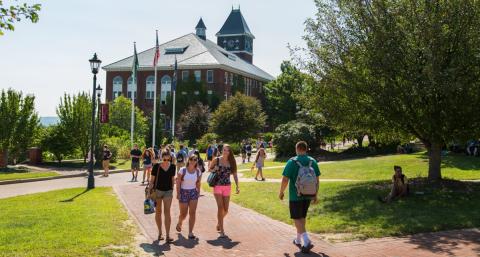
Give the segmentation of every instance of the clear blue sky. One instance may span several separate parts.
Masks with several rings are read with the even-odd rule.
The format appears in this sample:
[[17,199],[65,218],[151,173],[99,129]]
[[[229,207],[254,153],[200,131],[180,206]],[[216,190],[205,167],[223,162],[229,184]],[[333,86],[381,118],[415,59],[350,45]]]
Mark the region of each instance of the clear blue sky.
[[[303,46],[304,24],[306,18],[315,16],[314,0],[289,1],[285,0],[177,0],[173,1],[157,0],[126,1],[102,0],[73,0],[63,1],[55,0],[26,1],[43,4],[39,23],[35,24],[25,21],[17,24],[15,32],[8,32],[0,38],[0,89],[13,88],[36,96],[36,108],[41,116],[56,116],[55,109],[64,93],[77,93],[81,91],[91,91],[92,79],[88,61],[96,51],[104,66],[132,54],[133,41],[137,41],[137,50],[141,51],[154,46],[155,38],[155,29],[159,29],[159,39],[161,43],[192,32],[201,16],[207,27],[207,38],[216,42],[215,34],[220,29],[231,10],[232,6],[240,6],[245,19],[255,37],[254,44],[254,64],[276,77],[280,72],[279,67],[282,61],[291,58],[287,45]],[[99,73],[99,83],[105,89],[105,71]],[[7,4],[12,1],[3,2]]]

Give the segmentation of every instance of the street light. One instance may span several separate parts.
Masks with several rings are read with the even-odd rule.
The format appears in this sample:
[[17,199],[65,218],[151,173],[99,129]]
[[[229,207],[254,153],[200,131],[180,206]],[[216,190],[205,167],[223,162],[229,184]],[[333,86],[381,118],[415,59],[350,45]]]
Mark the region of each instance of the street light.
[[92,189],[95,187],[94,182],[94,177],[93,173],[94,165],[93,159],[94,149],[95,127],[95,109],[96,101],[95,97],[97,88],[96,87],[96,75],[98,72],[101,62],[100,58],[99,60],[96,53],[95,53],[92,59],[89,60],[91,68],[91,70],[94,76],[93,77],[93,82],[92,105],[92,122],[91,135],[90,154],[91,154],[89,162],[88,173],[89,171],[87,189]]
[[101,112],[101,99],[102,89],[99,83],[97,89],[96,87],[97,95],[97,103],[98,105],[97,110],[98,108],[97,115],[97,120],[98,124],[97,133],[97,137],[95,142],[97,147],[96,152],[97,153],[96,156],[100,156],[98,154],[99,151],[98,146],[99,146],[100,132],[101,120],[100,122],[101,116],[100,118]]

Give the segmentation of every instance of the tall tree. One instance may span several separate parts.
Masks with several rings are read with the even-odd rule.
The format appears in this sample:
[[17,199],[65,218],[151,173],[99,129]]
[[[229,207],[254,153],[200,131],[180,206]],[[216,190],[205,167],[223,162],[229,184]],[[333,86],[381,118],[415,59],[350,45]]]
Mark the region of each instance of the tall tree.
[[190,106],[181,116],[178,123],[178,130],[181,141],[186,139],[193,143],[198,139],[199,139],[208,131],[210,115],[210,111],[209,106],[198,103],[197,104]]
[[38,14],[41,8],[41,4],[37,4],[29,5],[27,3],[19,4],[15,5],[5,6],[2,0],[0,0],[0,36],[2,36],[6,30],[13,31],[15,28],[14,23],[22,20],[23,19],[27,19],[34,23],[38,22],[39,17]]
[[[108,125],[114,126],[120,129],[130,132],[131,120],[131,101],[122,96],[116,98],[110,106],[110,121]],[[142,111],[137,107],[135,107],[135,119],[134,130],[136,141],[140,138],[144,141],[147,136],[148,132],[148,123],[147,119]],[[102,127],[106,127],[106,125],[102,125]]]
[[377,124],[381,128],[395,130],[413,135],[424,143],[429,153],[429,180],[441,179],[441,150],[446,141],[479,137],[480,106],[476,104],[480,101],[480,35],[477,30],[480,25],[480,2],[472,0],[440,1],[380,0],[374,1],[316,0],[317,12],[316,18],[307,20],[305,38],[309,56],[306,66],[326,89],[339,93],[354,104],[364,113],[367,128],[374,129]]
[[84,159],[84,164],[86,161],[86,157],[90,147],[91,133],[91,98],[89,94],[84,92],[71,96],[65,93],[56,111],[60,121],[60,124],[64,130],[65,135],[72,138],[72,142],[81,152]]
[[260,101],[255,98],[238,93],[236,95],[221,103],[216,111],[212,115],[210,122],[210,129],[219,135],[223,139],[229,141],[235,141],[239,142],[243,139],[255,136],[258,133],[264,128],[266,121],[266,114],[263,112]]
[[8,159],[14,162],[25,156],[26,149],[31,146],[34,136],[39,125],[39,119],[34,106],[34,95],[29,95],[23,96],[22,92],[17,92],[11,89],[1,91],[0,104],[0,150],[10,153]]
[[276,79],[265,85],[266,109],[269,123],[275,128],[280,125],[288,122],[296,118],[296,113],[301,107],[301,103],[296,96],[301,92],[304,85],[308,81],[308,76],[299,71],[297,68],[288,61],[284,61],[281,65],[281,70],[282,72]]

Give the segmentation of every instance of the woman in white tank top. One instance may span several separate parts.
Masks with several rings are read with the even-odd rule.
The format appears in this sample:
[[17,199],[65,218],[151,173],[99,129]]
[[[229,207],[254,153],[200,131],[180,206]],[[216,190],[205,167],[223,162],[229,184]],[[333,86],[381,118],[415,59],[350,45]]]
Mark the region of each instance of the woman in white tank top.
[[178,223],[175,229],[179,232],[181,232],[182,224],[186,217],[188,212],[189,218],[189,230],[188,239],[196,239],[193,233],[194,226],[196,217],[196,211],[200,190],[201,175],[202,173],[198,170],[197,165],[198,160],[196,155],[193,155],[188,158],[187,166],[180,169],[177,175],[177,199],[179,200],[180,212]]

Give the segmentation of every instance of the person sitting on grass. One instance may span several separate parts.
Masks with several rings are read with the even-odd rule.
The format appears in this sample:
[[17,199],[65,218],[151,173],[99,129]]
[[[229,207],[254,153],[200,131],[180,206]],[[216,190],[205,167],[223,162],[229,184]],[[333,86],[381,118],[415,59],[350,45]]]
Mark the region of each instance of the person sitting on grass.
[[392,186],[391,191],[387,196],[383,198],[379,196],[379,200],[384,203],[389,203],[398,198],[401,197],[407,196],[409,192],[409,190],[407,178],[402,172],[402,168],[399,166],[394,166],[394,170],[395,172],[393,176],[392,177]]

